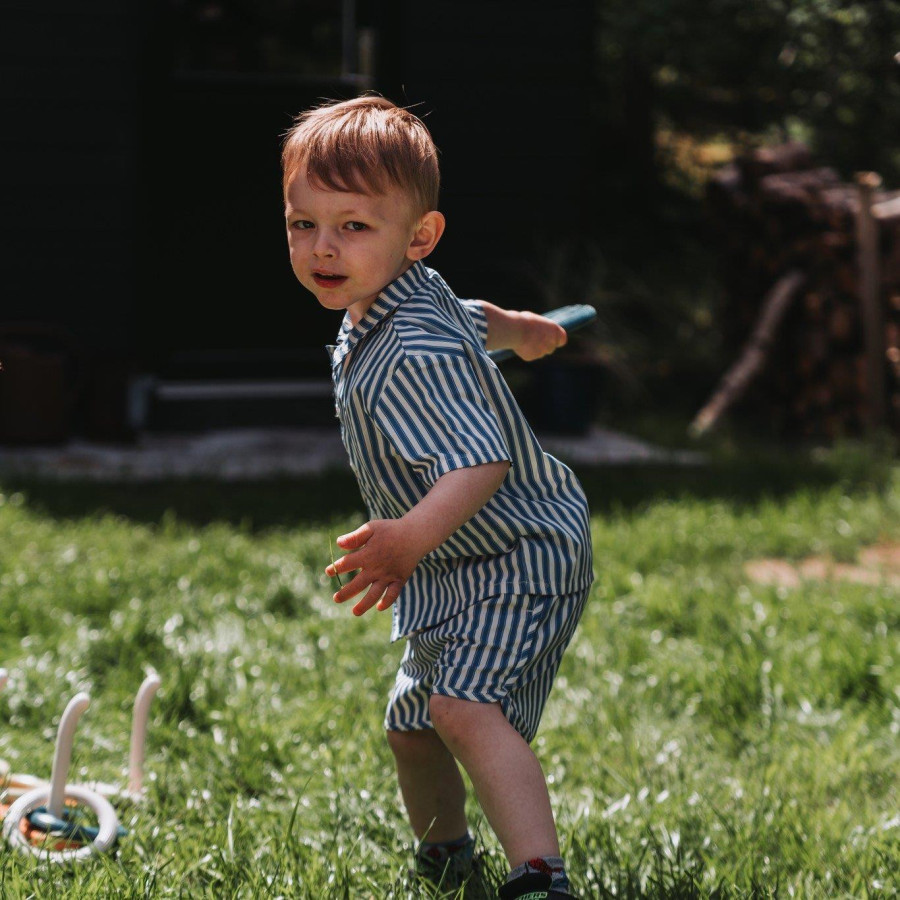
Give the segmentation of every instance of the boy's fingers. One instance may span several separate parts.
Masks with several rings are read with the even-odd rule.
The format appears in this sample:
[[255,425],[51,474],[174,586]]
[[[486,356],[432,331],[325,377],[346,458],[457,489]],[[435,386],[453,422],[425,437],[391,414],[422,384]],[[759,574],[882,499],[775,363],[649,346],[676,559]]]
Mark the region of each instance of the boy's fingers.
[[344,549],[356,549],[362,546],[371,538],[373,531],[370,523],[366,523],[348,534],[339,536],[336,540],[337,544]]
[[377,603],[384,593],[386,586],[384,582],[374,582],[364,597],[353,607],[352,611],[355,616],[361,616],[370,609]]
[[336,603],[343,603],[363,593],[371,584],[371,579],[360,573],[333,595],[333,598]]
[[402,586],[395,583],[390,586],[377,604],[377,611],[385,611],[396,602],[399,596]]
[[360,568],[360,564],[353,561],[354,554],[350,554],[341,557],[326,567],[325,574],[331,577],[353,571]]

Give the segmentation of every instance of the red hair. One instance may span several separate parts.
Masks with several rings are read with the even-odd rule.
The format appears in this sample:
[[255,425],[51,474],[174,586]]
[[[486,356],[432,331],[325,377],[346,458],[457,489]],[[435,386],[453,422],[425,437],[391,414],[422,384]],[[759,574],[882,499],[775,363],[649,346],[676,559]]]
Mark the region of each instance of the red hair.
[[290,181],[305,164],[308,180],[332,190],[384,194],[392,186],[407,191],[422,213],[437,209],[440,180],[437,149],[427,129],[420,119],[381,96],[365,95],[348,101],[332,102],[299,114],[285,138],[282,153],[283,186],[286,191]]

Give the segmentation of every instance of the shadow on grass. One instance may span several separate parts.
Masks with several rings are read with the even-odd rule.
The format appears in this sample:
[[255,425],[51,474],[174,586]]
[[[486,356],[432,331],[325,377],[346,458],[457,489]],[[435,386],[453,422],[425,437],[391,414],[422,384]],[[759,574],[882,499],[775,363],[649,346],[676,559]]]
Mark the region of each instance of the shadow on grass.
[[849,493],[864,491],[886,491],[892,483],[893,461],[864,455],[858,458],[845,456],[816,459],[806,456],[787,457],[765,456],[714,459],[705,464],[692,466],[658,465],[633,465],[578,471],[594,513],[614,509],[632,510],[661,501],[682,499],[725,500],[736,506],[754,506],[764,499],[784,497],[802,491],[822,491],[837,487]]
[[277,479],[249,482],[226,482],[208,479],[172,480],[158,482],[119,484],[0,478],[0,493],[22,493],[29,507],[43,514],[62,519],[109,514],[149,523],[158,522],[167,514],[187,523],[202,525],[214,522],[227,522],[254,531],[270,528],[295,526],[298,522],[324,523],[365,510],[357,486],[351,474],[339,470],[303,479]]
[[[339,469],[313,477],[232,483],[209,480],[194,480],[125,484],[0,479],[0,493],[22,493],[31,509],[58,519],[110,514],[145,522],[157,522],[166,514],[186,522],[201,525],[216,521],[229,522],[252,531],[310,523],[325,523],[355,514],[366,515],[353,475]],[[743,507],[803,490],[825,490],[838,486],[847,492],[887,490],[891,485],[895,456],[874,445],[846,444],[824,453],[729,455],[711,456],[707,463],[693,466],[642,464],[576,468],[594,513],[617,509],[631,510],[660,501],[690,498],[722,499]]]

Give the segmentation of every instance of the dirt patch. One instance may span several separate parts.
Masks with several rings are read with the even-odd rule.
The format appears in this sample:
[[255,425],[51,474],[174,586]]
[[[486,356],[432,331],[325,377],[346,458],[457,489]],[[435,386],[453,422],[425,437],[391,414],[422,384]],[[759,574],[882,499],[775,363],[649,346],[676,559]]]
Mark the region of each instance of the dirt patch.
[[900,587],[900,543],[885,543],[863,549],[859,554],[857,563],[839,563],[826,556],[812,556],[797,562],[791,562],[776,558],[766,558],[748,561],[743,567],[748,578],[757,583],[788,587],[798,587],[805,581],[820,581],[837,580],[876,586],[886,585]]

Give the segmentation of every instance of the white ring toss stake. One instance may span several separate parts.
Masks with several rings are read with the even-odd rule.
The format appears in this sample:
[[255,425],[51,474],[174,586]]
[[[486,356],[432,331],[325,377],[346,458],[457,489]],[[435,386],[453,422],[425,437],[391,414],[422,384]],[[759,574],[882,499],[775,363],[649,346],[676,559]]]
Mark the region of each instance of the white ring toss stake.
[[[60,721],[50,783],[28,775],[10,775],[8,765],[0,759],[0,797],[18,797],[7,812],[3,822],[3,833],[11,844],[22,851],[56,863],[65,863],[85,859],[94,853],[109,850],[119,835],[127,833],[120,827],[115,811],[106,797],[120,796],[136,801],[143,798],[143,767],[149,706],[162,681],[157,674],[146,677],[135,699],[131,736],[128,785],[124,790],[120,785],[101,783],[74,785],[65,784],[71,760],[75,726],[91,700],[82,692],[69,702]],[[69,799],[90,808],[98,819],[98,828],[83,828],[66,819],[65,801]],[[54,848],[32,843],[35,828],[55,840],[77,840],[85,846]],[[0,690],[5,683],[5,670],[0,670]],[[31,824],[30,835],[23,818]]]
[[160,675],[152,674],[144,679],[136,695],[133,710],[129,757],[128,781],[125,787],[118,784],[102,782],[88,782],[85,786],[108,798],[121,798],[137,801],[144,799],[143,778],[143,769],[145,754],[146,737],[150,705],[161,684]]
[[158,675],[154,674],[146,678],[139,689],[134,705],[129,760],[129,778],[127,794],[134,798],[143,796],[143,769],[145,754],[146,735],[150,704],[162,681]]
[[68,772],[70,766],[75,727],[82,714],[91,702],[87,693],[79,693],[68,703],[59,724],[50,783],[49,797],[47,805],[49,813],[58,818],[63,815],[64,797]]
[[[91,701],[86,693],[79,693],[68,704],[60,721],[50,783],[35,788],[20,796],[8,810],[3,823],[3,832],[8,842],[18,850],[55,863],[66,863],[84,859],[95,853],[109,849],[117,838],[119,822],[114,809],[104,797],[87,787],[66,784],[77,722]],[[50,814],[57,819],[62,818],[66,798],[76,801],[94,811],[99,823],[98,835],[89,843],[81,847],[60,849],[32,843],[19,827],[22,819],[39,807],[46,806]]]

